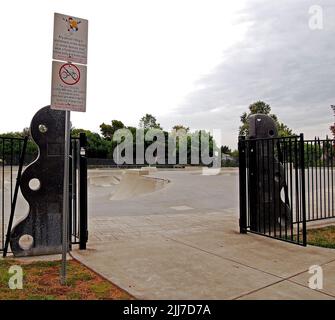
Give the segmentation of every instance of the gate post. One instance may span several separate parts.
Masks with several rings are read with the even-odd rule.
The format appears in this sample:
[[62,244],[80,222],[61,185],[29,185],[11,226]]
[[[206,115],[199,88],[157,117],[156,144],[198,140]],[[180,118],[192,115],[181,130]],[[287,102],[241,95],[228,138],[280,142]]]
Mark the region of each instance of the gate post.
[[79,250],[86,250],[86,245],[88,238],[88,233],[87,222],[88,218],[87,213],[87,160],[85,152],[85,149],[87,141],[85,133],[80,133],[80,140],[79,146],[80,150],[79,181],[79,209],[80,215],[79,219],[80,223],[79,232]]
[[246,204],[247,200],[246,189],[246,154],[245,137],[243,136],[239,136],[238,148],[239,154],[239,206],[240,204],[239,212],[240,216],[239,219],[240,233],[247,233],[247,208]]
[[72,205],[73,201],[75,201],[72,196],[73,194],[73,173],[76,169],[76,168],[73,164],[72,158],[73,156],[73,146],[71,136],[70,138],[70,142],[69,163],[69,187],[68,208],[68,244],[70,252],[72,249],[72,220],[73,214],[75,214],[72,209]]
[[306,217],[306,204],[305,183],[305,162],[304,141],[304,135],[302,132],[300,135],[299,147],[300,151],[300,162],[301,182],[301,210],[302,226],[303,246],[307,246],[307,238]]

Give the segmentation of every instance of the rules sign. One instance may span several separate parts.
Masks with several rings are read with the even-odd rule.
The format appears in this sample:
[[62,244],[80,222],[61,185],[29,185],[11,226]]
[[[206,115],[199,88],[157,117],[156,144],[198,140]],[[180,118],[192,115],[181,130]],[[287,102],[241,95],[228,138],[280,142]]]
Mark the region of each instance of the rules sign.
[[71,16],[55,13],[54,18],[53,52],[53,59],[58,60],[75,62],[73,63],[87,64],[87,55],[88,33],[88,20],[83,19]]
[[52,66],[52,78],[51,101],[51,108],[53,109],[75,111],[82,112],[86,112],[86,86],[87,70],[86,66],[81,65],[77,65],[70,63],[65,63],[57,61],[53,61]]

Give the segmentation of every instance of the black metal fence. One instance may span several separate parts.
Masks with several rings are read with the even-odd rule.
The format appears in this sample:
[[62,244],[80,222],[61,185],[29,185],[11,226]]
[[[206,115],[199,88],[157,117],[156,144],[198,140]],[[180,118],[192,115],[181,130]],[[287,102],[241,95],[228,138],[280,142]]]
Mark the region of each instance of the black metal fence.
[[1,190],[0,203],[1,208],[0,225],[0,252],[5,252],[6,242],[8,245],[8,238],[6,239],[10,230],[8,232],[8,226],[12,224],[12,218],[14,214],[19,188],[19,183],[23,165],[25,152],[28,138],[6,137],[0,137],[0,186]]
[[[15,211],[19,194],[20,179],[23,167],[34,159],[33,155],[27,155],[26,153],[28,138],[0,137],[0,208],[1,212],[0,217],[0,251],[4,256],[7,255],[10,232],[14,222]],[[87,208],[87,159],[85,154],[86,142],[86,136],[83,132],[78,138],[71,138],[70,173],[70,202],[69,226],[70,230],[69,235],[71,244],[79,244],[79,249],[86,249],[86,244],[88,239]]]
[[247,139],[240,137],[239,144],[240,192],[240,233],[251,232],[305,246],[307,242],[307,222],[335,218],[334,205],[334,140],[326,139],[304,140],[303,133],[299,136],[263,139]]
[[305,167],[306,187],[306,216],[307,222],[335,218],[334,203],[334,174],[335,140],[327,139],[322,140],[318,139],[313,140],[306,140],[304,145]]

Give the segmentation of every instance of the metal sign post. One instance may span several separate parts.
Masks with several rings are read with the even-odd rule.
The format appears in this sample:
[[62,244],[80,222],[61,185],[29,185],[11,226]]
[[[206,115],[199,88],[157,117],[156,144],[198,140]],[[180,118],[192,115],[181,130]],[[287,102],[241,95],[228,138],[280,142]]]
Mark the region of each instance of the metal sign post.
[[67,254],[69,246],[68,228],[69,214],[69,165],[70,143],[70,131],[71,127],[70,122],[70,113],[67,109],[65,117],[65,133],[64,156],[64,176],[63,199],[63,226],[62,231],[63,229],[62,240],[62,256],[61,279],[61,284],[66,286],[66,278],[67,266],[66,262],[67,258]]
[[86,75],[88,31],[88,20],[66,15],[55,13],[54,18],[53,53],[51,97],[51,109],[62,110],[66,111],[65,119],[64,168],[63,205],[62,242],[62,256],[61,279],[61,284],[65,286],[66,280],[67,266],[66,261],[69,248],[69,161],[71,137],[70,111],[86,112]]

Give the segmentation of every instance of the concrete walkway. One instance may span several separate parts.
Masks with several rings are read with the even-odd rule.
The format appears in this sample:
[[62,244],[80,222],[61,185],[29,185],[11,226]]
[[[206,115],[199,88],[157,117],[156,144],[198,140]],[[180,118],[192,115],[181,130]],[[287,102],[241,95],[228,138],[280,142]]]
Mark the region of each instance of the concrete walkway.
[[[219,176],[203,176],[199,170],[164,170],[152,173],[153,176],[171,181],[168,185],[160,190],[143,196],[117,201],[110,200],[114,188],[105,188],[96,184],[91,184],[89,191],[90,222],[88,251],[74,251],[73,255],[83,263],[140,299],[329,299],[335,299],[335,250],[310,247],[306,248],[250,234],[242,235],[238,234],[238,171],[234,169],[223,169]],[[324,273],[324,290],[317,291],[308,288],[309,268],[313,265],[322,265]],[[98,177],[117,174],[116,170],[90,170],[89,177]]]
[[[240,235],[237,231],[236,209],[212,212],[109,217],[97,217],[91,220],[90,231],[91,236],[87,251],[74,251],[73,256],[131,294],[140,299],[335,299],[335,251],[310,246],[306,248],[250,234]],[[320,291],[308,289],[308,280],[311,275],[308,270],[311,265],[322,265],[324,273],[324,289]]]

